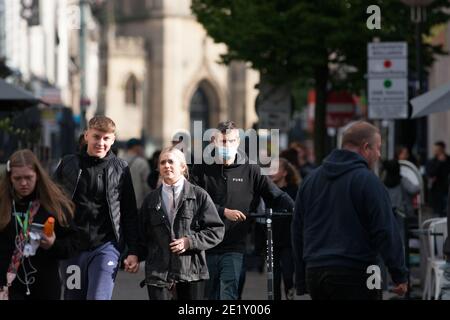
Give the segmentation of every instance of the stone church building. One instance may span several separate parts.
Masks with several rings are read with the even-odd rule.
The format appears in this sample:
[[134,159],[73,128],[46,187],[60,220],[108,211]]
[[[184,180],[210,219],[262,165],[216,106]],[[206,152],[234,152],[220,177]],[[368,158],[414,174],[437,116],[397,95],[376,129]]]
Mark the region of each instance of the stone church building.
[[97,113],[103,113],[113,119],[117,124],[118,139],[123,141],[132,137],[142,137],[152,146],[156,148],[168,145],[176,132],[191,130],[193,121],[202,121],[204,128],[215,127],[218,122],[228,119],[234,120],[241,128],[249,129],[257,119],[255,111],[255,100],[258,92],[255,86],[259,81],[259,74],[240,61],[227,66],[219,63],[221,53],[226,52],[226,46],[213,41],[191,13],[189,0],[106,0],[101,26],[99,73],[99,96]]

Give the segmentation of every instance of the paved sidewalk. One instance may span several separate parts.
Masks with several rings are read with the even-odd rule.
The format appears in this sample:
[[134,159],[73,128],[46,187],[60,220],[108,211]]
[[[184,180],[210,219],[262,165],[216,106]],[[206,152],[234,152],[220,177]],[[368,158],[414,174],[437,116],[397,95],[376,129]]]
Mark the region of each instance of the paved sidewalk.
[[[144,278],[144,264],[142,263],[140,267],[140,271],[136,274],[130,274],[123,271],[119,271],[116,281],[115,289],[113,295],[113,300],[148,300],[148,297],[146,288],[140,288],[139,284]],[[267,300],[267,280],[265,272],[261,273],[256,271],[248,271],[243,293],[241,298],[244,300]],[[383,294],[383,300],[395,299],[399,298],[394,294],[386,291]],[[306,295],[304,296],[295,296],[295,300],[310,300],[310,296]],[[416,288],[415,294],[420,296],[420,293]]]
[[[115,289],[113,295],[113,300],[147,300],[148,297],[146,288],[140,288],[139,285],[140,281],[144,279],[144,264],[141,264],[140,271],[136,274],[130,274],[123,271],[119,271],[116,281]],[[247,277],[242,296],[242,300],[267,300],[267,280],[265,272],[261,273],[254,271],[247,272]],[[296,296],[295,299],[304,300],[309,297],[300,297]]]

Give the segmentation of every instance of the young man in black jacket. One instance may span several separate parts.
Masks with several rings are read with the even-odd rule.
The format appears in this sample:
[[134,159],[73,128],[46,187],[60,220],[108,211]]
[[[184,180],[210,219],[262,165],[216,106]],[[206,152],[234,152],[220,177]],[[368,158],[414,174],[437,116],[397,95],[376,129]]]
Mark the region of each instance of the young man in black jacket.
[[[115,140],[115,123],[110,119],[103,116],[96,116],[89,121],[89,126],[84,136],[86,144],[81,150],[80,154],[67,156],[63,158],[55,173],[55,180],[60,183],[76,205],[74,221],[80,231],[81,243],[81,254],[72,259],[66,260],[62,265],[62,274],[67,277],[64,298],[68,300],[107,300],[111,299],[120,256],[126,245],[128,250],[127,257],[124,261],[125,270],[131,272],[137,272],[139,267],[138,260],[137,236],[138,232],[136,201],[130,171],[125,161],[118,158],[110,151],[111,147]],[[78,269],[81,273],[80,285],[75,281],[71,281],[72,272]]]
[[215,247],[206,251],[206,256],[210,279],[207,283],[206,294],[208,299],[217,300],[234,300],[238,299],[239,280],[243,266],[246,238],[250,225],[250,219],[247,219],[248,214],[255,211],[261,196],[267,205],[292,212],[294,204],[291,198],[283,192],[267,177],[261,174],[261,168],[257,165],[252,165],[247,162],[239,161],[238,148],[240,142],[239,131],[231,120],[219,124],[214,139],[216,163],[209,164],[194,165],[192,171],[192,181],[207,191],[215,204],[220,216],[225,224],[225,235],[223,241]]
[[308,291],[313,299],[325,300],[334,299],[381,299],[381,287],[376,275],[377,255],[381,255],[396,286],[393,291],[403,296],[407,289],[407,273],[402,238],[397,225],[388,193],[379,178],[371,171],[380,157],[381,137],[378,129],[369,123],[361,121],[353,124],[344,131],[342,149],[333,151],[324,161],[322,165],[307,176],[302,185],[297,196],[292,225],[293,252],[295,261],[297,294],[301,295]]

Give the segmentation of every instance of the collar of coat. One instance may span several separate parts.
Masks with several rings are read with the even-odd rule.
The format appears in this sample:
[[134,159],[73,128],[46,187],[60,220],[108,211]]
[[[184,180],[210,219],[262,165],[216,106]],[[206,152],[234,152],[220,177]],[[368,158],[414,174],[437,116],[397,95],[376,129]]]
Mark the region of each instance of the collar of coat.
[[[194,190],[194,186],[187,180],[185,180],[181,196],[180,197],[180,201],[178,201],[178,209],[182,204],[185,200],[194,200],[196,199],[196,195]],[[155,208],[158,210],[161,208],[162,204],[162,198],[161,194],[162,190],[162,185],[157,189],[156,189],[158,197],[153,197],[149,205],[150,208]]]

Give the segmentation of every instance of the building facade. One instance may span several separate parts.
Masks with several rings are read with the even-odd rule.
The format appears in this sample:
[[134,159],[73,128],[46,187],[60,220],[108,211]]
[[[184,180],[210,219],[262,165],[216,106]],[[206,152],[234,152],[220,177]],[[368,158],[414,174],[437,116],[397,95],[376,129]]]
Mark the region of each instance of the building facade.
[[[428,116],[428,152],[429,158],[433,157],[433,146],[435,142],[440,140],[445,142],[447,146],[447,153],[450,154],[450,112],[440,113],[432,114]],[[429,81],[429,89],[431,90],[450,82],[450,55],[445,55],[443,56],[437,56],[435,62],[430,70],[428,81]],[[436,44],[443,44],[443,50],[448,52],[450,49],[450,23],[444,26],[439,26],[435,31],[435,35],[431,41]]]
[[257,93],[255,86],[259,81],[259,74],[243,63],[232,63],[229,67],[219,63],[221,53],[227,51],[224,45],[214,43],[192,14],[190,8],[191,0],[131,0],[127,1],[109,0],[105,3],[102,21],[100,51],[100,81],[98,111],[112,117],[117,123],[119,139],[124,140],[133,137],[144,137],[149,144],[158,148],[168,144],[175,133],[182,131],[191,131],[194,120],[201,121],[204,129],[215,127],[218,122],[227,119],[233,119],[241,128],[250,128],[257,119],[254,106]]
[[[80,115],[82,109],[81,102],[88,100],[86,111],[87,120],[95,114],[104,114],[113,118],[117,125],[118,139],[124,141],[132,137],[143,137],[152,149],[167,146],[176,132],[190,132],[195,121],[201,121],[204,130],[215,126],[220,121],[232,118],[241,128],[250,128],[257,120],[255,105],[257,93],[255,86],[259,81],[259,74],[240,61],[227,66],[219,63],[220,55],[226,51],[226,45],[214,43],[201,25],[197,22],[190,9],[191,0],[91,0],[87,1],[69,0],[32,0],[38,6],[39,18],[31,26],[22,16],[22,2],[15,0],[0,0],[0,14],[5,18],[0,20],[0,50],[6,59],[6,63],[34,94],[53,104],[60,104],[70,107],[75,115]],[[86,23],[85,46],[81,46],[80,38],[81,18],[80,3],[86,3],[85,18]],[[81,74],[85,76],[86,99],[82,99]],[[84,64],[80,56],[83,51],[86,57]]]
[[5,48],[6,44],[5,23],[5,0],[0,0],[0,59],[4,58],[6,54]]
[[[23,83],[27,83],[30,89],[34,94],[50,104],[60,104],[71,107],[75,114],[79,113],[80,107],[80,45],[79,41],[80,19],[80,7],[78,1],[66,0],[32,0],[38,11],[36,18],[30,25],[23,16],[23,4],[16,0],[2,0],[4,7],[4,46],[3,50],[7,66],[14,70],[16,75]],[[89,14],[91,10],[86,10],[87,14],[86,22],[87,26],[86,47],[86,70],[87,96],[91,102],[89,109],[90,114],[95,113],[98,93],[98,57],[99,29],[93,16]],[[1,40],[1,26],[0,28],[0,42]]]

